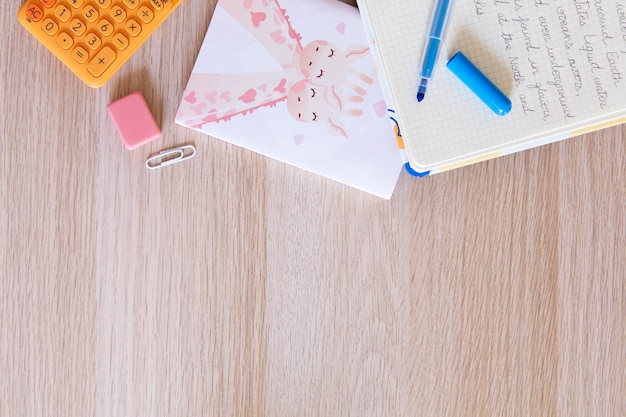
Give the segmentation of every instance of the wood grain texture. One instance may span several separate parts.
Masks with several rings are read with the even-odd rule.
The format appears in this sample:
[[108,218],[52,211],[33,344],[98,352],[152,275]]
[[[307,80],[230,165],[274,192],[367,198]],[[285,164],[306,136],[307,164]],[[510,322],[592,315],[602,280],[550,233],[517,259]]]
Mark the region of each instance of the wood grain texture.
[[[626,128],[622,126],[420,180],[402,174],[393,198],[388,202],[174,125],[173,117],[215,6],[215,0],[187,0],[102,90],[87,89],[16,23],[19,2],[1,2],[0,22],[4,41],[0,53],[2,79],[0,165],[0,416],[534,416],[626,416]],[[163,139],[131,152],[125,150],[105,109],[110,101],[141,89],[163,131]],[[161,148],[193,142],[199,151],[195,159],[160,171],[146,171],[145,158]]]

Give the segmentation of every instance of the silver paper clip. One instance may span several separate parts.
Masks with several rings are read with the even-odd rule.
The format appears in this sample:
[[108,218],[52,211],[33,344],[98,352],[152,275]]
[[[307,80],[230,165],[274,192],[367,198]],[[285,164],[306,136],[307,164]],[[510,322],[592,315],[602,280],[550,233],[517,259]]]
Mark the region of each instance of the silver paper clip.
[[149,157],[146,161],[146,167],[151,170],[156,169],[192,158],[195,156],[196,150],[192,144],[174,148],[161,151],[159,153]]

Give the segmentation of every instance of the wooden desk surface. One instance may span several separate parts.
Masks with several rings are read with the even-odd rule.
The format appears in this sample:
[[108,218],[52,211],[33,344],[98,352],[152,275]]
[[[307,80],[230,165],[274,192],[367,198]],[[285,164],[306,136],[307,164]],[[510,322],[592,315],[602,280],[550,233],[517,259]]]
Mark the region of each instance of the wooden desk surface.
[[[15,16],[21,1],[1,2],[0,22],[4,40],[0,52],[2,79],[0,169],[0,416],[553,416],[626,416],[626,140],[623,126],[424,179],[402,176],[389,202],[174,125],[173,118],[216,1],[188,0],[102,90],[88,89],[18,25]],[[163,139],[130,153],[123,146],[105,108],[110,101],[136,90],[142,90],[164,133]],[[158,149],[193,142],[199,150],[194,160],[158,171],[146,171],[143,161]]]

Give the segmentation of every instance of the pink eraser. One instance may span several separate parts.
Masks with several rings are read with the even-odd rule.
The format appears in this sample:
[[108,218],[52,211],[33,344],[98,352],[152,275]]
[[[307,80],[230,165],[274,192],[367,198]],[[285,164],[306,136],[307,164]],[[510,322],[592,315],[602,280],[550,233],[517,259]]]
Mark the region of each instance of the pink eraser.
[[128,150],[136,149],[138,147],[160,137],[161,132],[141,92],[137,91],[126,96],[111,103],[107,107],[120,134]]

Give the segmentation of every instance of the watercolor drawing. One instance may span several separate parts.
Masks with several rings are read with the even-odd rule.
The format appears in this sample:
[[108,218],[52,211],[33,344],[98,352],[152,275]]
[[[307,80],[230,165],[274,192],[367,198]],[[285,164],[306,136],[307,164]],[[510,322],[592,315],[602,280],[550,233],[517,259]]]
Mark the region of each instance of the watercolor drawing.
[[374,80],[354,67],[352,63],[368,55],[369,47],[356,44],[345,51],[325,39],[316,39],[302,46],[301,37],[290,21],[288,13],[276,0],[221,0],[218,5],[253,36],[281,66],[283,70],[261,73],[192,73],[177,116],[193,127],[200,127],[204,124],[230,120],[234,116],[243,116],[262,107],[274,107],[278,102],[287,101],[289,114],[299,121],[309,123],[325,123],[332,134],[346,138],[348,134],[343,119],[347,117],[364,115],[359,106]]
[[402,163],[374,62],[358,9],[339,0],[219,0],[181,99],[175,123],[308,171],[316,173],[378,196],[389,198],[395,186]]

